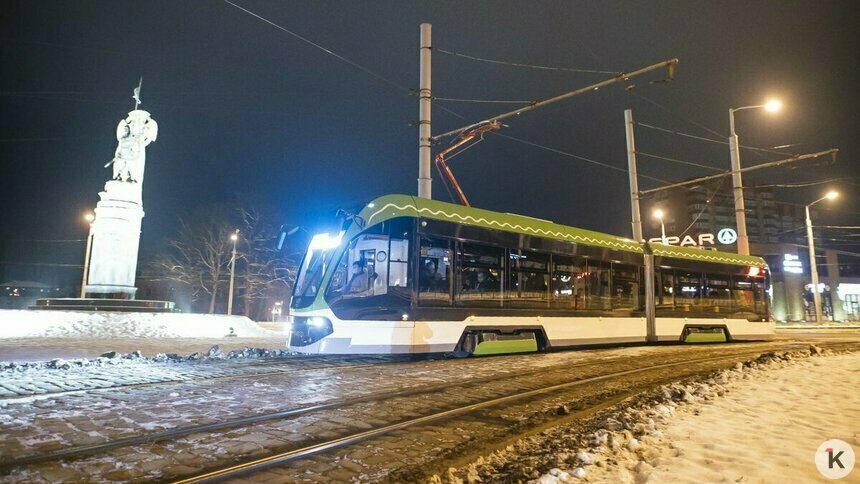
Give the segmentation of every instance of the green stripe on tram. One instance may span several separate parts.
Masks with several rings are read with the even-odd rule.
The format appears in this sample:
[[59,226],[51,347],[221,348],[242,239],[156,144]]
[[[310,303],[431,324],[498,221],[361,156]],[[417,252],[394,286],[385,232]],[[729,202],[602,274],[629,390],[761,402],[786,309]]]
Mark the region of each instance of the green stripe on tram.
[[472,354],[478,356],[484,355],[529,352],[538,352],[537,340],[532,339],[522,340],[497,340],[483,341],[478,344]]
[[725,333],[722,331],[717,332],[692,332],[687,335],[685,339],[685,343],[694,343],[717,342],[726,342],[727,340]]

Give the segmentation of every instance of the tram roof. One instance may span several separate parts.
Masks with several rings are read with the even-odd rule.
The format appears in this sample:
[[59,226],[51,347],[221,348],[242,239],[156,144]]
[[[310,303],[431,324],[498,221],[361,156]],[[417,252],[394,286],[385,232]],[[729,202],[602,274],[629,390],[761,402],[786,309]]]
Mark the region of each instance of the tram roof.
[[[406,195],[387,195],[375,199],[359,213],[369,227],[395,217],[408,216],[440,220],[553,239],[593,246],[638,253],[644,253],[643,244],[628,238],[567,226],[544,220],[521,215],[497,212]],[[658,256],[761,267],[765,265],[764,260],[758,257],[684,247],[666,246],[659,244],[651,244],[653,253]]]

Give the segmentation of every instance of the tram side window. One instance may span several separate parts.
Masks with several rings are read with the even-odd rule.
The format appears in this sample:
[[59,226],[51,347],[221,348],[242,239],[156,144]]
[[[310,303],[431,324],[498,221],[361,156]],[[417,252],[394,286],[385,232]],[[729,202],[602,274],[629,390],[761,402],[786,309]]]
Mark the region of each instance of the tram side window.
[[361,234],[349,242],[333,274],[326,295],[328,299],[344,300],[392,294],[406,298],[410,298],[409,275],[409,258],[410,220],[405,219],[396,219],[373,228],[369,232]]
[[387,284],[390,292],[407,299],[411,299],[409,253],[410,255],[411,220],[407,218],[400,218],[389,221],[389,247],[388,254],[380,253],[375,254],[375,259],[380,266],[387,263]]
[[551,286],[552,307],[557,308],[578,310],[585,309],[586,290],[585,279],[586,272],[585,259],[566,256],[559,256],[553,255],[552,259],[553,263]]
[[662,310],[671,310],[675,308],[674,299],[674,271],[670,268],[659,268],[656,273],[655,294],[655,304],[658,311]]
[[458,263],[457,304],[464,306],[501,306],[502,298],[502,290],[501,283],[504,279],[504,249],[480,245],[463,243],[458,252]]
[[612,296],[610,292],[609,282],[610,278],[610,263],[596,260],[588,259],[585,281],[587,287],[586,296],[586,305],[588,310],[610,310],[612,306]]
[[453,262],[451,241],[445,240],[422,238],[420,244],[420,267],[418,283],[419,287],[418,297],[419,303],[433,306],[450,305],[452,290],[452,272]]
[[637,266],[616,263],[612,263],[612,293],[613,297],[612,306],[613,310],[627,311],[640,309],[639,270]]
[[702,306],[701,297],[701,274],[696,272],[688,272],[675,270],[675,285],[674,292],[676,308],[686,311],[696,311],[700,310]]
[[509,279],[506,294],[507,306],[522,308],[547,308],[548,300],[549,265],[550,259],[549,254],[512,249],[509,253]]
[[385,253],[388,249],[388,237],[384,235],[365,234],[358,237],[349,243],[332,277],[327,296],[349,299],[374,295],[385,294],[387,289],[384,277],[380,283],[377,268],[377,253]]
[[734,307],[735,312],[746,313],[755,313],[764,315],[767,313],[766,306],[766,296],[764,283],[759,279],[753,277],[743,276],[734,276],[732,279],[732,293],[735,304]]
[[730,279],[728,275],[710,273],[706,275],[706,282],[702,294],[702,301],[703,309],[708,312],[721,313],[727,313],[732,311],[732,295],[730,289]]

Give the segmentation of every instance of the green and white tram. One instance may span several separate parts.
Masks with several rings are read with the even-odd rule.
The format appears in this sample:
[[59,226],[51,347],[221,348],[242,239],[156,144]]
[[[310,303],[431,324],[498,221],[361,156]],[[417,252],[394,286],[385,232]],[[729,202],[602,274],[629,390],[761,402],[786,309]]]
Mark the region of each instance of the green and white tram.
[[[342,354],[450,352],[475,355],[546,350],[581,345],[675,341],[689,342],[767,339],[773,335],[767,292],[770,275],[762,258],[714,251],[644,243],[519,215],[495,212],[403,195],[388,195],[370,202],[341,233],[314,235],[300,268],[291,302],[289,347],[297,352]],[[646,284],[646,274],[653,274],[653,284]]]

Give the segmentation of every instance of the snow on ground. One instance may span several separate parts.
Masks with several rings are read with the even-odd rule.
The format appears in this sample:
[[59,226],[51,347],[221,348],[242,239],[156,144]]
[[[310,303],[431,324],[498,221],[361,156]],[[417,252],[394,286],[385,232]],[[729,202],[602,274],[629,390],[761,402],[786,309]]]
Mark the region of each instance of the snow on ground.
[[238,337],[264,337],[281,336],[280,333],[263,329],[245,316],[238,316],[168,313],[94,312],[38,310],[0,310],[0,338],[61,337],[106,338],[122,337],[135,338],[220,338],[232,332]]
[[[573,465],[553,469],[532,481],[543,484],[578,481],[635,483],[662,482],[827,482],[815,467],[814,456],[820,444],[829,439],[841,439],[860,451],[860,353],[854,353],[797,360],[801,353],[769,355],[750,365],[739,365],[702,382],[666,386],[641,405],[631,407],[607,419],[602,428],[590,435],[577,453],[557,460]],[[844,482],[860,482],[860,470],[855,469]],[[812,354],[818,355],[817,348],[811,348]]]

